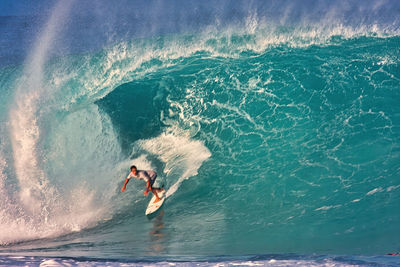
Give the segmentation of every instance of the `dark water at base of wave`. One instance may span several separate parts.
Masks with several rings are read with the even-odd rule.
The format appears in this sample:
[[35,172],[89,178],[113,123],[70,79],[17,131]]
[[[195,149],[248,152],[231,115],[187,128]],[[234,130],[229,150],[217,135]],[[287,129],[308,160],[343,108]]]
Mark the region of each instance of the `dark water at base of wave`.
[[273,267],[288,266],[328,266],[332,267],[347,266],[400,266],[400,256],[372,256],[348,255],[344,256],[336,255],[307,255],[277,254],[275,255],[257,255],[234,257],[223,256],[208,258],[195,258],[191,257],[177,258],[170,257],[166,258],[155,258],[149,259],[145,258],[129,259],[113,259],[93,258],[77,257],[79,258],[67,257],[56,257],[18,256],[0,257],[0,265],[13,266],[221,266],[269,266]]

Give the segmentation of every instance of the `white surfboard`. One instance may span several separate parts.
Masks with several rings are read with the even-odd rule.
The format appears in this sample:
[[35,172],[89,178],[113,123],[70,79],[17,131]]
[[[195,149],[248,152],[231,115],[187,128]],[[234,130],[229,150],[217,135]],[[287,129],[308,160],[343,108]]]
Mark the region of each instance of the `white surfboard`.
[[155,203],[153,202],[157,199],[156,198],[153,194],[153,196],[150,201],[148,205],[146,210],[145,215],[149,215],[155,212],[163,205],[165,198],[165,191],[163,188],[162,190],[158,192],[158,196],[160,197],[160,201],[159,201]]

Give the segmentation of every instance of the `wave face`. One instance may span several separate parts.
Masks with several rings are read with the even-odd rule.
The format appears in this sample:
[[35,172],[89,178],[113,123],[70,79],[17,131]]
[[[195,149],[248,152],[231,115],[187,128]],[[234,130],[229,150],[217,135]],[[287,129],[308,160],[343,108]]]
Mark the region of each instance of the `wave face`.
[[[337,7],[318,4],[308,12],[305,6],[295,6],[287,1],[282,4],[213,2],[208,6],[192,3],[184,5],[176,0],[168,9],[160,2],[152,15],[141,11],[143,7],[129,8],[118,21],[102,20],[105,3],[98,5],[91,16],[82,17],[86,7],[76,9],[76,3],[60,1],[49,13],[49,17],[37,32],[36,41],[22,53],[28,55],[22,64],[15,55],[20,47],[2,52],[7,61],[0,71],[0,236],[0,254],[107,257],[247,255],[275,253],[380,254],[399,249],[400,199],[400,42],[398,22],[387,17],[396,12],[396,4],[382,1],[364,9],[337,0]],[[143,215],[148,200],[143,195],[144,185],[137,181],[129,183],[127,192],[121,194],[120,189],[131,164],[157,171],[167,190],[167,199],[163,211],[150,221]],[[102,25],[120,25],[114,36],[105,30],[94,40],[93,18]],[[21,17],[17,23],[5,23],[2,30],[6,32],[20,26]],[[142,22],[123,32],[124,24]],[[73,24],[76,18],[88,28]],[[176,16],[177,20],[169,20],[172,11]],[[365,15],[356,20],[349,15]],[[195,21],[185,23],[196,14]]]

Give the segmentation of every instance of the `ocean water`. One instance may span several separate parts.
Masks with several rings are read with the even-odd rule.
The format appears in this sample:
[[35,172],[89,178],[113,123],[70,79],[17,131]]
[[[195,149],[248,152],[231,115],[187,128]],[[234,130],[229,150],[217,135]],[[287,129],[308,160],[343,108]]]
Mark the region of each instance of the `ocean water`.
[[[51,266],[70,265],[107,266],[111,265],[288,266],[399,266],[400,256],[389,256],[384,254],[400,251],[400,49],[400,5],[391,1],[366,1],[367,6],[341,1],[304,1],[298,4],[287,1],[211,1],[207,3],[184,1],[117,2],[115,6],[106,1],[95,4],[59,1],[39,14],[0,17],[0,233],[0,265],[36,265]],[[168,195],[163,208],[154,218],[146,218],[144,212],[149,199],[143,196],[145,185],[139,181],[131,181],[123,194],[120,190],[132,164],[141,169],[154,169],[165,186]]]

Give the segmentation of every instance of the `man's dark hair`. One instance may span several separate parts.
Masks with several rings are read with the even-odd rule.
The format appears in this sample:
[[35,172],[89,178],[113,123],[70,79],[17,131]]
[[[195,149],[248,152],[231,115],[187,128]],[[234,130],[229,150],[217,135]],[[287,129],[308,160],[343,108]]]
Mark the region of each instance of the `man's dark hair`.
[[136,169],[138,168],[134,165],[133,164],[130,168],[131,172],[133,168]]

